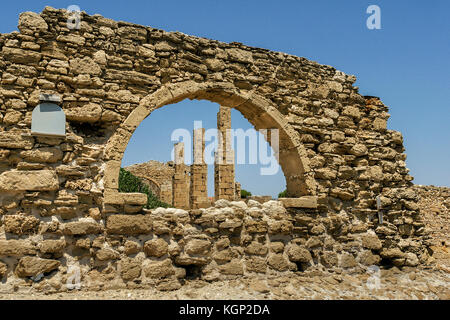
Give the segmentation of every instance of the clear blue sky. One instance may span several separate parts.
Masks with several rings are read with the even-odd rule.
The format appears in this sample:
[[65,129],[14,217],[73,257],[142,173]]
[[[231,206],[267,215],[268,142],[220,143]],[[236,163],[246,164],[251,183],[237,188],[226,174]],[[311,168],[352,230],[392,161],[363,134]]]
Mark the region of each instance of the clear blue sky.
[[[234,41],[304,57],[336,68],[346,73],[356,75],[361,94],[379,96],[390,109],[391,118],[388,123],[388,128],[400,131],[404,134],[408,168],[418,184],[450,185],[450,132],[449,128],[450,112],[450,0],[418,1],[396,0],[298,1],[214,1],[210,0],[200,1],[61,1],[3,1],[0,24],[0,33],[15,31],[19,13],[25,11],[39,12],[47,5],[58,8],[65,8],[72,4],[78,5],[89,14],[99,13],[106,17],[199,36],[230,42]],[[214,126],[216,107],[207,102],[183,102],[177,105],[161,109],[146,120],[131,141],[123,163],[146,161],[149,157],[159,160],[169,160],[170,150],[164,141],[170,138],[172,120],[179,127],[192,128],[193,120],[203,120],[206,125]],[[246,189],[254,192],[274,195],[284,187],[284,176],[253,178],[258,169],[246,166],[243,170],[238,169],[237,176]],[[381,8],[382,30],[367,30],[366,25],[366,8],[374,3]],[[233,126],[250,126],[234,111],[233,116]],[[179,112],[183,108],[191,108],[189,117],[181,116]],[[163,135],[155,141],[153,132]]]

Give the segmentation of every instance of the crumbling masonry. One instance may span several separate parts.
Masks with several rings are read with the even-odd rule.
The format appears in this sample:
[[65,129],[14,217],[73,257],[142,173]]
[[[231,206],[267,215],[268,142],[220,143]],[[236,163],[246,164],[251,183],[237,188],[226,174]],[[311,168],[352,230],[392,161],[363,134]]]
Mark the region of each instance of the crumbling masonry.
[[[225,43],[84,14],[79,31],[67,29],[67,11],[47,8],[40,14],[26,12],[19,17],[19,31],[0,36],[0,287],[13,289],[16,285],[27,285],[46,290],[64,290],[73,270],[80,270],[82,287],[96,288],[156,286],[164,291],[179,288],[187,272],[209,281],[252,274],[298,271],[322,267],[358,271],[375,264],[416,265],[427,262],[429,237],[418,210],[416,194],[406,167],[402,134],[386,128],[389,110],[378,98],[361,96],[354,85],[355,77],[303,58],[235,43]],[[189,181],[181,163],[175,169],[173,200],[177,208],[144,210],[146,195],[118,193],[118,177],[124,151],[135,129],[154,110],[185,99],[205,99],[240,111],[256,129],[280,129],[279,161],[286,179],[289,198],[263,203],[219,200],[210,208],[182,210],[205,195],[195,180],[203,169],[193,174],[193,199],[179,189]],[[66,137],[44,137],[31,134],[32,114],[44,92],[60,98],[59,104],[66,116]],[[220,194],[232,196],[231,178],[216,186]],[[218,167],[217,175],[231,177],[232,168]],[[380,199],[383,222],[378,217],[376,197]]]

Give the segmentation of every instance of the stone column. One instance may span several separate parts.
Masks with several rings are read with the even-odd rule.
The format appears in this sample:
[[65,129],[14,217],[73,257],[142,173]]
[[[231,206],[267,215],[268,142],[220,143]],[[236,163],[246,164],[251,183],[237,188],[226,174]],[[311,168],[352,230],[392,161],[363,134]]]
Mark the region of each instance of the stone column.
[[194,129],[193,136],[193,147],[194,161],[191,166],[190,185],[190,205],[192,209],[205,208],[210,206],[208,195],[207,184],[208,167],[204,160],[205,142],[205,131],[204,127],[199,129]]
[[234,152],[231,148],[231,108],[222,106],[221,105],[217,117],[217,125],[219,133],[219,138],[218,149],[215,156],[215,199],[235,200],[235,177],[234,156]]
[[173,188],[172,186],[173,194],[173,206],[176,208],[185,209],[189,209],[189,194],[188,177],[186,171],[186,166],[184,162],[184,143],[176,143],[175,146],[174,154],[175,166],[175,172],[173,178]]

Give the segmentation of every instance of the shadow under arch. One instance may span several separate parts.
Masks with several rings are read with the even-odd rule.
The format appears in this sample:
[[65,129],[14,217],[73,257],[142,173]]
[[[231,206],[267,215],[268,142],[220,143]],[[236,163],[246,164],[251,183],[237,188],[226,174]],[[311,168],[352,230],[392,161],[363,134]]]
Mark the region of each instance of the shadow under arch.
[[186,99],[195,100],[205,100],[236,109],[258,130],[263,129],[279,129],[279,149],[278,160],[286,179],[288,197],[297,197],[316,194],[316,185],[309,166],[309,162],[306,151],[301,142],[299,135],[282,114],[267,100],[254,92],[237,89],[231,82],[207,82],[199,83],[191,80],[164,86],[142,99],[138,107],[134,109],[123,123],[116,130],[106,144],[105,152],[106,168],[104,174],[104,185],[105,191],[117,191],[119,170],[125,150],[132,135],[141,122],[147,118],[153,111],[166,105],[173,104]]

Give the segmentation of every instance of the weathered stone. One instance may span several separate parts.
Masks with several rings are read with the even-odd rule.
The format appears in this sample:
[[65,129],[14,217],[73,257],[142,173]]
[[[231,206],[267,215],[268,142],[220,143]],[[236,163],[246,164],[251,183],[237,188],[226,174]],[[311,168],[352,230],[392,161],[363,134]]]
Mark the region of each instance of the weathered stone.
[[44,147],[46,148],[32,149],[34,150],[25,151],[21,152],[21,156],[27,161],[31,162],[44,163],[55,163],[59,161],[63,158],[63,152],[59,149],[61,148],[53,147]]
[[363,156],[367,154],[368,152],[368,150],[366,146],[362,144],[356,144],[351,148],[350,153],[356,156]]
[[35,245],[29,241],[27,240],[0,240],[0,256],[15,256],[32,255],[37,253],[37,250]]
[[118,258],[118,253],[111,249],[107,248],[102,248],[96,252],[96,258],[101,261],[104,261],[113,260],[117,258]]
[[65,224],[63,228],[63,230],[64,234],[69,235],[77,235],[98,234],[104,231],[102,225],[97,223],[93,221],[78,221],[76,222],[70,222]]
[[145,234],[149,233],[152,229],[153,224],[152,219],[149,215],[132,215],[134,216],[126,215],[113,215],[109,217],[108,216],[106,224],[107,232],[111,234],[127,234],[132,235],[141,234]]
[[262,273],[266,273],[267,267],[267,265],[265,259],[260,257],[253,256],[249,258],[248,258],[245,263],[246,269],[247,271],[252,272]]
[[144,272],[145,276],[151,278],[155,279],[168,277],[174,275],[175,273],[172,263],[170,259],[166,259],[162,261],[152,262],[150,263],[144,267]]
[[320,261],[324,266],[329,267],[337,266],[338,264],[338,256],[336,252],[330,251],[323,251],[320,257]]
[[282,254],[270,254],[267,261],[268,265],[272,268],[278,271],[285,271],[289,270],[289,266],[288,262],[284,257]]
[[141,245],[137,242],[131,240],[127,240],[124,245],[124,252],[126,255],[130,255],[135,254],[141,251]]
[[284,251],[284,247],[285,247],[283,242],[279,241],[274,241],[276,242],[271,242],[270,245],[271,252],[278,253],[282,253]]
[[168,243],[164,240],[160,238],[156,239],[147,241],[144,245],[144,249],[145,253],[149,256],[156,257],[161,257],[167,254],[168,252]]
[[9,191],[49,191],[58,190],[59,186],[59,181],[55,172],[48,170],[39,170],[35,171],[9,171],[3,172],[0,176],[0,190]]
[[296,262],[301,262],[306,263],[312,261],[312,257],[308,249],[305,248],[297,245],[290,245],[287,250],[287,253],[290,260]]
[[369,233],[361,235],[362,244],[363,246],[364,247],[368,249],[379,250],[382,248],[382,244],[378,237],[375,233]]
[[40,222],[41,221],[33,216],[13,215],[7,215],[3,217],[3,221],[5,232],[12,233],[17,235],[30,234],[37,232]]
[[223,273],[221,274],[232,275],[242,275],[244,274],[243,263],[238,260],[233,260],[230,262],[219,266],[219,272]]
[[39,14],[32,12],[25,12],[20,14],[19,18],[19,22],[18,29],[23,33],[27,33],[27,31],[36,32],[43,32],[48,30],[48,26],[46,22]]
[[198,239],[191,239],[193,240],[189,240],[189,241],[185,247],[186,254],[187,253],[191,255],[205,255],[209,253],[211,246],[211,245],[210,241],[206,240]]
[[254,255],[265,255],[268,253],[268,249],[267,246],[255,241],[252,241],[246,248],[245,246],[245,251],[247,254]]
[[49,253],[53,254],[57,253],[61,253],[64,251],[66,244],[65,240],[45,240],[39,243],[39,249],[41,253]]
[[18,111],[9,111],[11,112],[7,112],[3,118],[3,123],[7,125],[10,125],[18,123],[22,118],[22,113]]
[[400,258],[404,258],[405,256],[405,254],[398,248],[384,248],[380,253],[380,255],[384,258],[389,259]]
[[303,196],[305,197],[295,198],[280,198],[277,200],[281,201],[286,208],[317,208],[317,197],[309,196]]
[[121,275],[122,279],[126,281],[130,281],[140,277],[142,268],[140,262],[134,259],[127,258],[121,260]]
[[26,136],[21,133],[23,132],[17,131],[8,131],[4,132],[0,132],[0,147],[2,148],[21,149],[31,149],[33,146],[34,142],[34,138],[30,136]]
[[102,71],[99,65],[90,58],[89,57],[85,57],[83,58],[79,58],[73,59],[69,61],[71,71],[75,74],[83,74],[96,75],[100,75]]
[[340,266],[344,268],[352,268],[357,266],[357,263],[353,255],[348,253],[343,253],[340,258]]
[[89,216],[93,219],[98,221],[101,220],[102,216],[100,211],[99,208],[90,208],[89,211]]
[[45,259],[34,257],[27,256],[20,259],[19,263],[16,268],[15,272],[18,276],[23,278],[26,277],[33,277],[42,274],[48,273],[56,269],[60,266],[60,262],[56,260]]
[[7,271],[8,269],[6,264],[0,261],[0,280],[4,278],[7,273]]
[[365,250],[359,256],[359,262],[365,266],[378,265],[381,260],[381,257],[372,253],[371,251]]
[[163,279],[165,280],[161,280],[156,287],[157,290],[164,291],[173,291],[177,290],[181,288],[181,283],[176,279]]
[[67,120],[71,121],[84,122],[93,123],[99,121],[102,115],[102,108],[100,105],[93,103],[89,103],[85,105],[86,106],[67,109],[65,111]]
[[4,59],[8,60],[15,63],[22,64],[32,64],[37,63],[41,60],[42,56],[42,54],[32,51],[28,50],[24,50],[16,48],[3,47],[2,52]]

